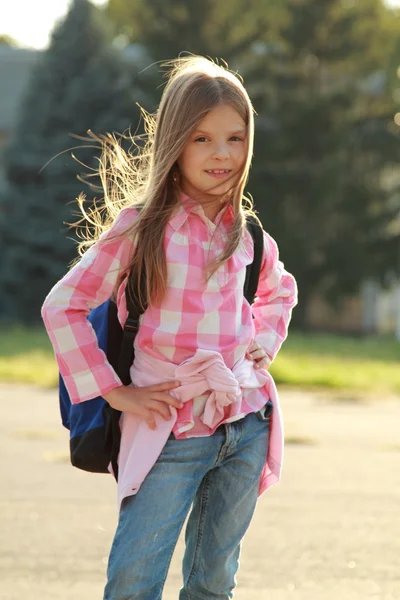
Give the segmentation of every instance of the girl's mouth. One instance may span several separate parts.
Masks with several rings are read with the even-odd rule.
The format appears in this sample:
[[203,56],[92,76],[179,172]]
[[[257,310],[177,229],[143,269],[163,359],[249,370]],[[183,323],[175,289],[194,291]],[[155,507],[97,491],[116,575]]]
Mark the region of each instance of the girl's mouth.
[[206,170],[205,172],[212,177],[217,178],[225,178],[231,171],[231,169],[209,169],[211,170]]

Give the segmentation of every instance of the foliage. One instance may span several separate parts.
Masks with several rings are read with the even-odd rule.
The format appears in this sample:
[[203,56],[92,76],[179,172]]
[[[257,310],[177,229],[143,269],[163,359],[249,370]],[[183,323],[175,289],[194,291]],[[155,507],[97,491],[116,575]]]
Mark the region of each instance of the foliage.
[[[22,106],[18,123],[12,139],[4,154],[6,189],[0,200],[0,247],[2,258],[0,270],[0,286],[2,290],[0,314],[3,319],[30,322],[40,319],[40,307],[46,294],[54,283],[64,274],[75,255],[74,232],[68,232],[65,224],[76,221],[74,199],[83,189],[76,177],[83,170],[79,160],[90,168],[96,167],[96,150],[71,136],[85,136],[88,129],[96,133],[123,131],[138,121],[138,110],[134,103],[141,98],[140,93],[135,93],[135,70],[111,44],[111,38],[95,7],[85,0],[74,0],[69,13],[54,31],[50,46],[33,72]],[[68,149],[78,145],[75,161]],[[84,190],[90,199],[94,196],[91,190]]]
[[258,0],[234,0],[224,3],[213,0],[137,0],[128,3],[123,0],[109,0],[106,13],[114,23],[118,31],[127,36],[132,42],[143,44],[156,62],[177,57],[183,51],[215,58],[220,57],[229,62],[235,61],[244,53],[267,31],[273,36],[279,24],[281,12],[279,0],[268,1],[268,9]]
[[374,0],[346,5],[338,0],[330,0],[321,4],[318,0],[287,0],[286,5],[289,19],[281,32],[283,40],[274,53],[265,56],[253,69],[251,76],[270,81],[267,90],[259,93],[255,99],[256,110],[260,113],[255,155],[262,156],[262,162],[256,160],[252,182],[259,196],[262,189],[265,200],[258,205],[262,220],[277,239],[288,267],[297,275],[302,302],[294,315],[299,324],[304,324],[308,299],[312,291],[321,290],[331,302],[338,301],[344,294],[356,292],[361,281],[368,275],[385,275],[390,268],[396,268],[396,253],[399,242],[391,227],[400,210],[398,190],[384,186],[382,180],[385,169],[398,164],[400,149],[399,130],[393,123],[395,108],[389,87],[387,63],[392,49],[393,38],[385,37],[383,8]]
[[267,230],[277,239],[283,260],[299,281],[300,305],[293,314],[297,325],[304,325],[310,293],[320,291],[333,303],[356,290],[366,275],[380,276],[397,267],[398,230],[395,226],[400,207],[396,178],[391,176],[391,186],[384,185],[385,176],[397,168],[399,157],[399,129],[392,121],[396,108],[392,92],[398,81],[393,76],[393,66],[399,56],[398,47],[400,20],[377,0],[366,0],[361,3],[338,0],[288,0],[270,3],[235,1],[223,5],[209,0],[161,0],[126,2],[122,0],[109,0],[108,14],[130,39],[146,45],[152,57],[157,61],[189,51],[227,60],[231,68],[242,74],[257,111],[255,159],[248,188],[254,197],[261,218]]
[[[6,192],[0,197],[0,285],[3,291],[0,301],[0,318],[30,322],[38,318],[40,305],[51,285],[64,273],[75,252],[72,232],[68,233],[64,224],[73,221],[74,199],[83,188],[76,178],[81,168],[66,150],[78,144],[77,159],[90,167],[96,166],[96,151],[71,138],[70,134],[84,135],[89,128],[96,133],[125,130],[131,123],[136,129],[138,112],[135,101],[152,112],[162,92],[162,80],[157,63],[190,51],[226,61],[243,76],[257,112],[255,156],[249,186],[266,229],[277,239],[285,265],[299,281],[300,304],[294,313],[295,322],[304,326],[310,293],[321,292],[332,302],[338,302],[345,294],[355,292],[365,276],[385,276],[389,271],[399,271],[399,128],[393,120],[400,98],[398,67],[400,60],[400,14],[390,10],[379,0],[348,1],[338,0],[273,0],[265,4],[257,0],[232,0],[227,4],[210,0],[110,0],[106,9],[98,10],[86,0],[74,0],[67,18],[55,30],[50,48],[34,71],[14,136],[5,153]],[[121,53],[110,39],[118,34],[118,43],[125,38],[134,44]],[[126,52],[140,50],[147,58],[129,63]],[[100,14],[106,15],[113,23],[113,31],[106,28]]]
[[18,47],[18,42],[11,36],[7,34],[0,34],[0,44],[2,44],[11,47]]

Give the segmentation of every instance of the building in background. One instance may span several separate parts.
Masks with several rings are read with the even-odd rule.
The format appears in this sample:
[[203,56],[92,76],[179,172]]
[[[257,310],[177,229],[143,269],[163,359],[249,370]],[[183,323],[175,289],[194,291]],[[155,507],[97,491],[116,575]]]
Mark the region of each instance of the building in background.
[[307,323],[310,329],[317,331],[330,331],[335,333],[368,334],[380,334],[395,335],[400,341],[400,286],[394,275],[389,280],[386,286],[382,287],[378,282],[371,279],[365,281],[358,294],[344,299],[339,308],[336,309],[328,305],[326,301],[319,296],[314,296],[311,300],[307,316]]

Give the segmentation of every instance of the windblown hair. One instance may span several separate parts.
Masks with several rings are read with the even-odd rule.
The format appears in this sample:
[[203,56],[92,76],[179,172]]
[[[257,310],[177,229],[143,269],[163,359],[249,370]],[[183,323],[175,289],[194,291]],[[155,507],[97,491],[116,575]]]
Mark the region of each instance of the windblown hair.
[[190,136],[198,124],[212,109],[222,104],[230,105],[239,113],[247,127],[247,153],[242,172],[232,180],[231,190],[221,200],[233,205],[234,222],[223,253],[217,261],[207,266],[206,278],[211,276],[220,265],[232,256],[239,244],[246,224],[246,216],[252,213],[252,201],[243,195],[249,172],[253,150],[254,129],[253,108],[247,93],[238,76],[227,69],[205,58],[198,56],[190,56],[162,63],[168,70],[168,79],[156,115],[151,115],[142,110],[147,135],[132,137],[132,150],[125,152],[115,136],[109,134],[98,137],[91,133],[91,137],[102,144],[99,172],[104,193],[104,202],[102,208],[96,206],[87,211],[84,207],[85,196],[79,195],[78,202],[84,219],[91,227],[91,234],[79,244],[80,255],[99,238],[100,234],[109,229],[121,210],[126,207],[137,206],[140,210],[138,217],[130,227],[118,235],[134,235],[136,249],[129,268],[131,273],[129,281],[131,291],[144,309],[148,304],[159,303],[165,295],[167,280],[167,267],[164,246],[165,229],[180,200],[179,170],[177,163]]

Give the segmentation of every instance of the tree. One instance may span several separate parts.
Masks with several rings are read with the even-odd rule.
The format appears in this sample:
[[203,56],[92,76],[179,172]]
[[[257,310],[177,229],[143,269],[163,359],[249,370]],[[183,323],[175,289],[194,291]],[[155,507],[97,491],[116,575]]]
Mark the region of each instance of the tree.
[[0,44],[5,45],[11,47],[18,47],[18,42],[11,36],[7,34],[0,34]]
[[305,325],[309,298],[313,292],[321,292],[333,303],[356,290],[367,275],[383,275],[396,264],[395,251],[398,241],[391,228],[400,210],[397,189],[383,186],[383,175],[388,166],[398,164],[400,148],[399,130],[393,123],[394,105],[390,88],[387,63],[395,40],[384,27],[385,13],[379,1],[367,0],[362,3],[344,3],[338,0],[286,0],[287,20],[281,32],[281,43],[254,65],[250,77],[270,82],[254,99],[259,116],[256,136],[255,161],[251,184],[255,191],[259,213],[266,227],[279,241],[281,252],[289,269],[296,274],[300,292],[300,304],[294,315],[296,324]]
[[0,269],[0,285],[2,292],[0,312],[2,319],[32,322],[40,318],[40,306],[51,286],[61,277],[76,254],[74,231],[68,233],[65,224],[77,220],[73,215],[76,210],[74,200],[82,190],[87,193],[89,199],[94,196],[89,190],[85,190],[76,177],[83,169],[67,150],[77,145],[76,158],[90,168],[97,166],[95,148],[86,148],[83,142],[72,138],[71,133],[83,137],[90,128],[94,133],[123,132],[132,124],[135,130],[140,112],[134,102],[144,100],[136,83],[135,66],[128,62],[111,44],[111,39],[97,9],[86,0],[74,0],[66,19],[54,30],[50,46],[34,71],[23,102],[18,123],[12,139],[4,154],[6,187],[0,202],[0,246],[2,257]]
[[337,301],[347,293],[355,292],[364,276],[383,273],[394,265],[397,240],[391,228],[399,210],[396,188],[383,185],[385,170],[399,161],[399,131],[393,122],[395,107],[392,97],[393,85],[389,63],[398,40],[399,24],[379,0],[365,0],[361,3],[338,0],[285,0],[278,3],[237,0],[227,3],[199,0],[137,0],[127,3],[122,0],[109,0],[107,12],[123,33],[133,41],[145,44],[154,60],[176,57],[184,50],[225,59],[234,70],[239,69],[257,111],[255,156],[248,189],[253,195],[265,228],[278,240],[283,260],[299,281],[300,303],[294,314],[297,324],[304,325],[310,296],[314,292],[323,292],[330,301]]
[[135,0],[128,3],[123,0],[109,0],[106,10],[107,14],[119,32],[127,36],[131,42],[143,44],[155,62],[177,57],[181,52],[188,52],[235,62],[251,51],[252,45],[268,33],[273,37],[281,22],[281,9],[279,0],[270,0],[267,11],[259,0],[231,0],[225,3],[221,3],[214,0],[143,0]]

